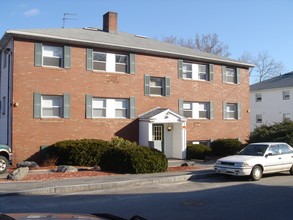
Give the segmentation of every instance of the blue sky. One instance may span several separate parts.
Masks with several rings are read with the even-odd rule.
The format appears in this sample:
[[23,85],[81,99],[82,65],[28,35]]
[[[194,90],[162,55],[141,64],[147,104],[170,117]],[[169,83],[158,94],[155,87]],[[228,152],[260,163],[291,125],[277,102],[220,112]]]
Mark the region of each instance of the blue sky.
[[77,28],[88,27],[102,27],[102,15],[109,11],[113,11],[118,13],[118,30],[124,32],[135,34],[144,35],[152,38],[161,39],[167,36],[173,36],[186,39],[192,38],[197,34],[217,33],[220,40],[229,45],[229,50],[231,53],[231,58],[238,59],[245,51],[255,56],[262,51],[267,51],[275,60],[283,63],[286,71],[285,72],[293,71],[293,15],[292,17],[293,4],[293,0],[0,0],[0,35],[2,36],[6,30],[40,28],[61,28],[63,24],[63,17],[64,13],[72,13],[77,15],[68,17],[78,20],[66,20],[65,24],[65,28],[77,27]]

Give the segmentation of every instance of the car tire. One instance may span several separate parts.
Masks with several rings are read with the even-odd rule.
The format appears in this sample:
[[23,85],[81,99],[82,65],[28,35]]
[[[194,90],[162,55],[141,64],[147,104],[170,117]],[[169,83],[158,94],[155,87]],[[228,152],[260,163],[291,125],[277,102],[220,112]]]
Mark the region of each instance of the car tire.
[[0,156],[0,174],[2,174],[6,172],[8,168],[8,161],[4,156]]
[[289,171],[292,176],[293,174],[293,165],[292,165]]
[[257,165],[255,166],[254,166],[251,172],[250,176],[252,180],[257,181],[261,179],[262,177],[263,171],[261,167]]

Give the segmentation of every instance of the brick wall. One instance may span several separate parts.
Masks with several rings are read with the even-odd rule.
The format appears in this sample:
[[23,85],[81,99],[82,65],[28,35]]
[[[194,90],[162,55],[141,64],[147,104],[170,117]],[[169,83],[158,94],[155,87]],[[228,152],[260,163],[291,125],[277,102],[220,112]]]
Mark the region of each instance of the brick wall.
[[[85,119],[85,95],[90,94],[97,97],[114,98],[128,98],[132,96],[136,96],[136,110],[137,116],[156,107],[170,108],[178,113],[178,99],[182,98],[186,101],[214,101],[214,120],[188,120],[187,127],[187,140],[204,140],[222,138],[241,138],[243,142],[249,133],[249,82],[247,70],[241,68],[241,85],[222,84],[221,65],[214,65],[214,80],[210,82],[183,80],[178,80],[177,65],[177,59],[173,59],[136,54],[136,74],[123,74],[86,71],[86,48],[71,46],[71,69],[43,67],[34,67],[34,42],[15,40],[14,49],[13,84],[13,101],[19,103],[18,107],[13,107],[13,149],[15,162],[27,159],[40,150],[40,145],[49,145],[61,140],[70,139],[93,138],[110,140],[115,134],[138,142],[138,119]],[[61,95],[65,93],[70,94],[71,102],[71,114],[70,119],[39,119],[33,118],[33,92],[51,95]],[[171,97],[152,97],[144,96],[144,73],[153,76],[170,77],[171,83]],[[222,101],[229,102],[241,102],[242,115],[240,120],[222,120]]]

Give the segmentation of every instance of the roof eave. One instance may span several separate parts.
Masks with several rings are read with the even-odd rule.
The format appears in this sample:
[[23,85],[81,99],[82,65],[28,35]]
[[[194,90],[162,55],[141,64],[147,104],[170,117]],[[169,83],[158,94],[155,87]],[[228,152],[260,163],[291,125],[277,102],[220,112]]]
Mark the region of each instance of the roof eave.
[[201,61],[206,61],[221,64],[235,65],[246,68],[250,68],[256,65],[230,60],[226,60],[214,58],[210,58],[194,55],[183,53],[170,52],[166,51],[143,48],[124,45],[111,44],[103,42],[89,41],[82,40],[62,37],[59,37],[43,34],[30,33],[30,34],[20,31],[16,31],[8,30],[2,38],[1,41],[0,48],[2,48],[2,39],[9,38],[13,36],[21,38],[29,39],[34,40],[44,40],[56,42],[68,43],[87,46],[97,46],[103,48],[118,49],[131,52],[142,53],[140,52],[146,53],[150,55],[156,55],[167,56],[173,58],[191,59],[195,59]]

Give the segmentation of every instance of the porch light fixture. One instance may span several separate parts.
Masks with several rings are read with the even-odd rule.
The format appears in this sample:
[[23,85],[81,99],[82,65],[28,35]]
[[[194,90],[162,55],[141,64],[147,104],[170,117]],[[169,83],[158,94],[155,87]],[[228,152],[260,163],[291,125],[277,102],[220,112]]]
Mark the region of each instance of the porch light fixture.
[[167,127],[167,131],[171,131],[172,129],[172,125],[168,125]]

